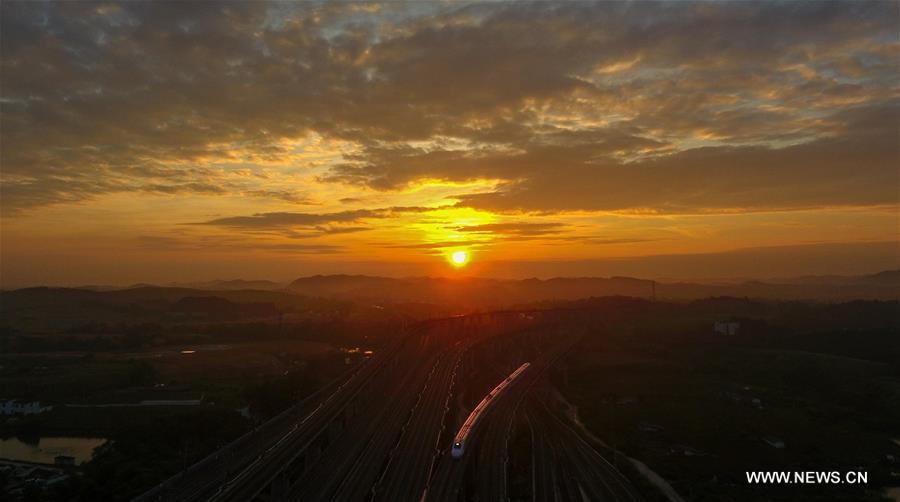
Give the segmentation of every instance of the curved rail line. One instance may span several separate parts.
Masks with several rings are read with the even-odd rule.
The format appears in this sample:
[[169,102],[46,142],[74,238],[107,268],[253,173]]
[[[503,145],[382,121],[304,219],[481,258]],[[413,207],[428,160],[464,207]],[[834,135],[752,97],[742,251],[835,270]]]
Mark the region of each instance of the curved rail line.
[[460,458],[464,453],[465,443],[472,430],[483,414],[495,397],[499,395],[521,375],[531,364],[526,362],[517,369],[505,379],[498,384],[492,391],[485,396],[479,404],[475,407],[461,427],[454,439],[452,450],[452,458]]

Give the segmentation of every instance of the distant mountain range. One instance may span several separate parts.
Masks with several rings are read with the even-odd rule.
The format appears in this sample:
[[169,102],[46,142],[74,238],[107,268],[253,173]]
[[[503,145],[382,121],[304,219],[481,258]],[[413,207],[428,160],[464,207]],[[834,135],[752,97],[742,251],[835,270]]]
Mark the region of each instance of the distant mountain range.
[[264,280],[251,280],[235,279],[233,280],[219,280],[195,282],[179,283],[175,282],[162,284],[138,283],[123,287],[119,286],[101,285],[89,285],[79,286],[73,289],[83,289],[93,291],[107,291],[133,289],[148,287],[185,288],[212,291],[260,290],[267,291],[282,290],[287,284]]
[[95,320],[110,322],[152,322],[183,319],[228,319],[269,317],[285,313],[294,315],[347,317],[353,315],[390,315],[383,307],[417,317],[495,309],[557,301],[569,301],[597,297],[618,296],[679,301],[715,297],[744,297],[763,300],[808,300],[832,302],[854,300],[900,300],[900,269],[862,276],[825,276],[801,277],[779,281],[749,281],[730,283],[661,282],[625,277],[504,280],[479,278],[395,278],[349,275],[314,276],[297,279],[285,287],[275,282],[236,280],[195,283],[192,288],[148,285],[118,289],[98,286],[79,288],[28,288],[0,292],[0,325],[26,326],[35,329]]
[[258,291],[287,292],[315,297],[373,302],[434,303],[440,304],[497,306],[541,301],[568,300],[602,296],[622,296],[682,300],[719,296],[730,296],[769,299],[832,301],[858,299],[900,299],[900,270],[890,270],[868,275],[854,276],[825,275],[763,280],[683,282],[672,280],[657,281],[627,277],[585,277],[511,280],[507,279],[418,277],[399,278],[359,275],[319,275],[300,278],[288,284],[265,280],[246,280],[240,279],[154,285],[141,283],[125,287],[105,286],[82,286],[75,289],[99,292],[134,290],[146,288],[186,289],[204,291]]
[[316,276],[297,279],[287,287],[287,291],[310,296],[350,300],[362,300],[376,302],[415,302],[490,308],[516,304],[606,296],[625,296],[679,300],[685,300],[717,296],[729,296],[771,299],[831,301],[860,299],[891,300],[900,299],[900,269],[863,276],[826,276],[804,277],[777,282],[748,281],[737,283],[712,283],[702,284],[685,282],[663,283],[650,280],[622,277],[600,278],[568,278],[509,280],[474,278],[457,279],[424,277],[416,278],[394,278],[342,275]]
[[0,334],[5,325],[36,332],[74,326],[84,322],[136,323],[188,322],[198,320],[210,320],[225,321],[276,316],[281,313],[348,316],[353,303],[325,298],[313,298],[284,291],[246,290],[223,290],[215,291],[187,288],[140,286],[134,288],[97,291],[92,289],[39,287],[0,292]]

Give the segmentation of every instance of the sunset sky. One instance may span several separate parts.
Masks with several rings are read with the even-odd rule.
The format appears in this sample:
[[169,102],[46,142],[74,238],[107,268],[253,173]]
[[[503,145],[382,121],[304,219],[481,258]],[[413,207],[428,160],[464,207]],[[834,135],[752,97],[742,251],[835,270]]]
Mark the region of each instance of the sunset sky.
[[[317,273],[363,273],[375,275],[476,275],[498,277],[617,275],[666,278],[779,277],[809,274],[856,274],[898,268],[898,167],[900,163],[900,2],[435,3],[403,4],[212,2],[47,3],[3,1],[0,88],[0,286],[155,283],[233,278],[286,280]],[[469,264],[453,268],[448,257],[455,251],[469,252]]]

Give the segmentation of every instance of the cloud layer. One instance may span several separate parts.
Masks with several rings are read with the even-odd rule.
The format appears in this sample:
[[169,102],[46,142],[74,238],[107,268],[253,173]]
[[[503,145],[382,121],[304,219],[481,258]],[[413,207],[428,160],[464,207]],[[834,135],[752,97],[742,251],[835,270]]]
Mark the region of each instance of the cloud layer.
[[[256,197],[297,204],[311,203],[304,190],[273,189],[260,173],[261,166],[314,172],[319,184],[393,192],[430,180],[452,181],[497,180],[493,191],[457,194],[460,205],[500,212],[619,211],[670,213],[700,213],[897,204],[898,160],[898,4],[894,2],[552,3],[414,4],[153,3],[3,2],[0,155],[3,214],[122,192]],[[220,218],[218,225],[255,226],[299,216],[261,215]],[[315,161],[304,155],[313,136],[343,146]]]

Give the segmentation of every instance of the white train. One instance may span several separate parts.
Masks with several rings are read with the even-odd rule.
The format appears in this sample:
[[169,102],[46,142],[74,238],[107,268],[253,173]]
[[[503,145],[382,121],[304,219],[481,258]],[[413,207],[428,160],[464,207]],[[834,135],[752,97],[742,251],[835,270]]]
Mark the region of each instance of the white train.
[[509,385],[529,367],[531,363],[524,363],[517,369],[495,387],[491,392],[486,395],[478,405],[474,408],[458,432],[454,439],[451,451],[452,458],[461,458],[464,453],[466,442],[470,433],[493,399],[506,389]]

